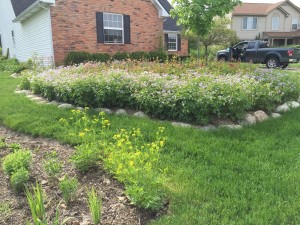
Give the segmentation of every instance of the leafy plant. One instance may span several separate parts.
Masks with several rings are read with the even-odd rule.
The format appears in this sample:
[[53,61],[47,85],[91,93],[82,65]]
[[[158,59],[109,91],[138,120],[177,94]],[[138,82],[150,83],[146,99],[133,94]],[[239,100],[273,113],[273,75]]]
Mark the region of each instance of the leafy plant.
[[25,187],[27,182],[28,182],[29,178],[29,171],[24,168],[20,168],[11,175],[10,180],[11,185],[14,190],[18,192],[22,191]]
[[44,199],[42,187],[36,181],[36,185],[35,187],[33,186],[32,188],[33,192],[30,192],[27,188],[26,191],[26,195],[28,203],[30,208],[33,221],[34,225],[40,225],[45,224],[47,223],[46,218],[46,213],[44,205]]
[[58,176],[60,172],[61,174],[62,168],[62,164],[59,160],[58,155],[56,151],[51,151],[53,152],[48,153],[46,157],[46,160],[44,160],[44,164],[43,164],[45,172],[46,172],[51,179],[53,179],[57,178],[57,174]]
[[74,178],[69,178],[66,176],[64,176],[62,180],[60,180],[59,184],[59,188],[62,192],[63,197],[64,201],[68,204],[76,197],[76,193],[78,188],[79,183],[77,179],[73,177]]
[[101,219],[102,201],[98,196],[95,190],[94,191],[94,187],[93,186],[91,190],[87,192],[88,198],[88,203],[90,211],[91,212],[93,221],[95,225],[100,224]]
[[164,180],[164,171],[155,170],[158,166],[161,150],[165,144],[166,138],[162,136],[164,128],[160,127],[158,132],[156,133],[155,140],[148,143],[144,141],[144,137],[140,129],[134,129],[129,132],[123,129],[113,137],[114,141],[107,145],[104,149],[104,155],[103,157],[104,167],[114,175],[119,180],[125,183],[125,191],[132,203],[140,207],[153,210],[157,210],[161,208],[164,202],[162,185]]
[[28,150],[19,150],[4,157],[3,162],[3,170],[6,174],[10,176],[17,171],[24,168],[25,170],[29,170],[32,158],[31,156],[31,152]]

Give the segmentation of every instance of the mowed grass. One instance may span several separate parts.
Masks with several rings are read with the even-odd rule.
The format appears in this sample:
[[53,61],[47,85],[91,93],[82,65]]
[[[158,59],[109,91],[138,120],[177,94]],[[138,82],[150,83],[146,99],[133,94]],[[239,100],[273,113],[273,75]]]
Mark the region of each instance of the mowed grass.
[[[109,116],[112,125],[111,129],[112,133],[120,128],[140,127],[150,138],[154,136],[158,126],[166,126],[167,144],[162,154],[161,165],[168,168],[168,180],[165,185],[169,202],[169,209],[167,214],[150,223],[158,225],[235,224],[300,224],[300,109],[286,113],[280,119],[272,119],[254,126],[245,127],[241,130],[231,130],[223,129],[207,132],[191,128],[184,128],[174,127],[168,122],[162,122],[151,120],[120,116]],[[64,129],[58,121],[62,117],[67,118],[71,116],[70,112],[50,105],[37,105],[21,95],[14,94],[15,88],[19,81],[9,77],[9,74],[0,73],[0,123],[15,129],[29,134],[55,138],[64,142],[76,144],[76,140],[69,139],[68,131]]]

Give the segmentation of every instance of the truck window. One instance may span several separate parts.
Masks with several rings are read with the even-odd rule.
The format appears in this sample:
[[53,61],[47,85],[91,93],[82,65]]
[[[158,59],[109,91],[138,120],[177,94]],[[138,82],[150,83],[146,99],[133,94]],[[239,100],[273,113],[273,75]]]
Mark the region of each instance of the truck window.
[[261,42],[259,45],[259,48],[268,48],[269,46],[268,42],[264,41],[265,42]]
[[247,48],[248,49],[254,49],[255,47],[255,42],[249,42]]

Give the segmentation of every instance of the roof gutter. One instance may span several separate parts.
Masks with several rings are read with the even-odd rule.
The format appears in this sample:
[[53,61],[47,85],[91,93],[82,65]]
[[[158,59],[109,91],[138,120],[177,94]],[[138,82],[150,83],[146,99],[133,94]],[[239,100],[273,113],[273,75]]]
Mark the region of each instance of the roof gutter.
[[55,0],[38,0],[31,5],[25,10],[14,19],[13,20],[12,22],[16,23],[17,22],[22,22],[38,11],[42,8],[46,7],[48,5],[53,5],[55,2]]

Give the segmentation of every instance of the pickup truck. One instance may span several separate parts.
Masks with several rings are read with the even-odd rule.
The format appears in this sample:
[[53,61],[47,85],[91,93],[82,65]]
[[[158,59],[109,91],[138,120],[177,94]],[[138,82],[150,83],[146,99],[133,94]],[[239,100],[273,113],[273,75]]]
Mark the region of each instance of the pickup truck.
[[294,48],[269,48],[267,41],[257,40],[252,41],[244,41],[237,44],[230,48],[224,49],[226,50],[221,50],[217,52],[217,59],[225,61],[237,61],[253,63],[258,63],[265,64],[269,68],[276,68],[278,67],[285,68],[291,63],[295,63],[299,62],[300,56],[300,49]]

